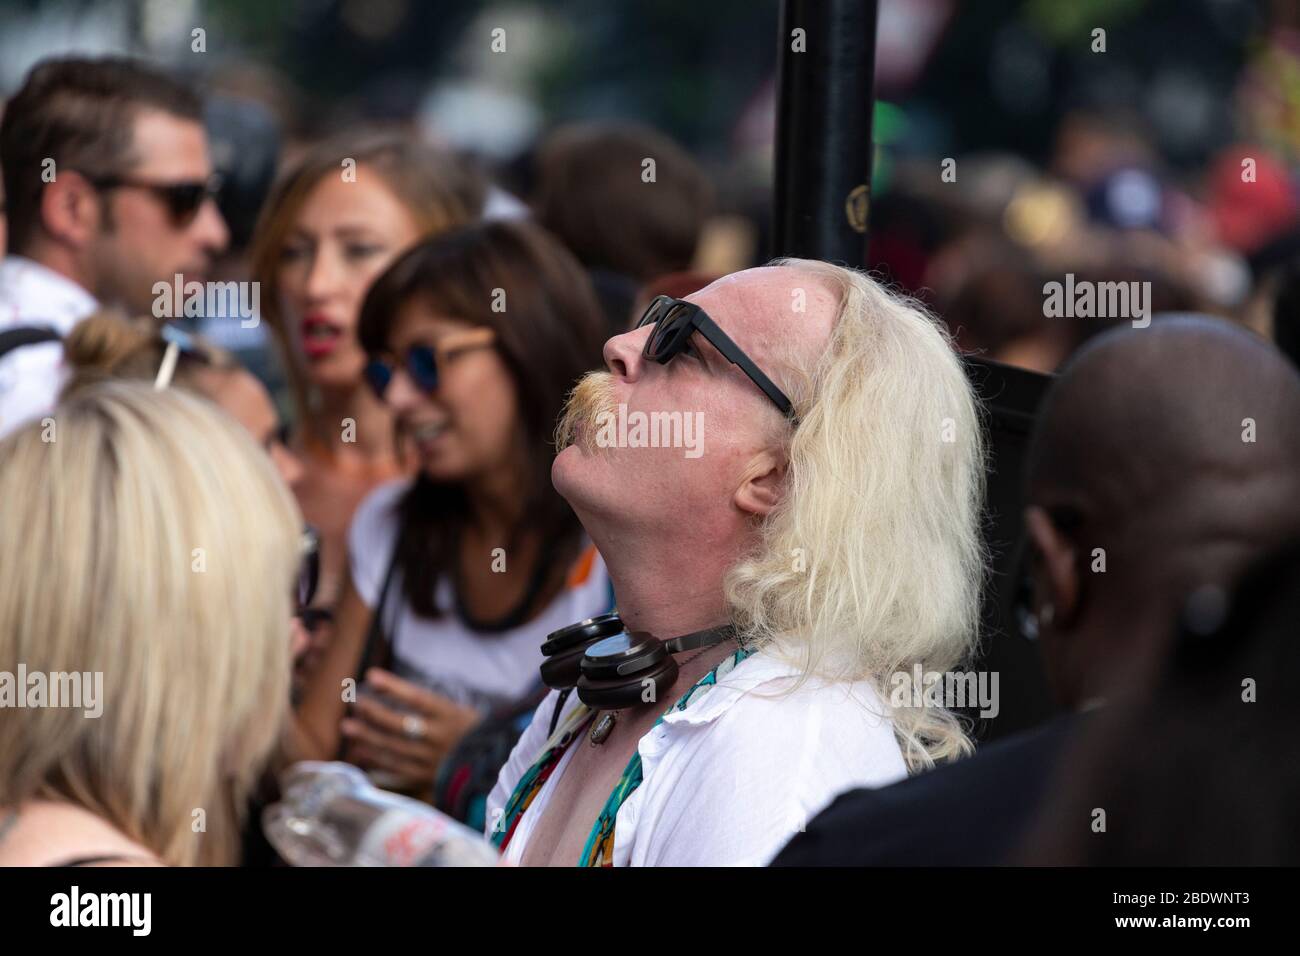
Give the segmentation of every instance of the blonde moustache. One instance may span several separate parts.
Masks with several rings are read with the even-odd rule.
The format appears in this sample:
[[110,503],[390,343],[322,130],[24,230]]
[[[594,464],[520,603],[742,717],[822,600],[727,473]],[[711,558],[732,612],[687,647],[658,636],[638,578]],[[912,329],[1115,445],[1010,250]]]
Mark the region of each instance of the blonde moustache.
[[581,379],[570,393],[556,428],[555,441],[557,454],[577,441],[582,449],[590,455],[598,450],[595,439],[597,418],[603,413],[613,413],[616,408],[613,379],[609,372],[590,372]]

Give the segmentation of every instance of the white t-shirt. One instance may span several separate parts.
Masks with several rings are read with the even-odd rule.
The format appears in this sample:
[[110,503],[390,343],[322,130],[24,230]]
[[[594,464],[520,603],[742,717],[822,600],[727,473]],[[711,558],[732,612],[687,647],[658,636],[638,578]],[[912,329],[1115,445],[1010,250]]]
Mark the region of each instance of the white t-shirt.
[[[97,302],[91,294],[71,280],[32,260],[11,254],[0,261],[0,332],[23,326],[49,327],[61,336],[66,336],[73,326],[97,308]],[[27,345],[8,352],[0,360],[0,438],[32,419],[42,416],[53,408],[64,379],[62,343],[58,341]]]
[[[470,630],[455,612],[455,598],[450,581],[444,578],[437,583],[436,604],[444,612],[438,620],[417,616],[402,597],[401,570],[395,571],[384,613],[384,632],[393,645],[395,673],[461,703],[486,711],[494,707],[512,704],[533,691],[540,681],[541,645],[550,632],[613,609],[607,570],[594,546],[585,541],[582,553],[571,570],[565,587],[538,616],[517,628],[487,634]],[[354,587],[366,605],[374,611],[397,539],[397,505],[411,484],[408,478],[385,484],[371,492],[358,507],[349,530],[349,562]]]
[[[884,786],[907,776],[905,761],[879,697],[868,683],[828,683],[811,680],[792,693],[796,669],[761,650],[742,661],[685,710],[670,713],[638,742],[644,779],[621,806],[616,819],[613,860],[615,866],[687,866],[766,865],[807,822],[841,792],[855,788]],[[502,771],[487,803],[485,833],[490,837],[516,784],[545,747],[558,692],[552,691],[542,702]],[[529,839],[573,753],[584,737],[569,748],[519,821],[504,854],[507,861],[518,864]],[[571,694],[564,715],[580,704]]]

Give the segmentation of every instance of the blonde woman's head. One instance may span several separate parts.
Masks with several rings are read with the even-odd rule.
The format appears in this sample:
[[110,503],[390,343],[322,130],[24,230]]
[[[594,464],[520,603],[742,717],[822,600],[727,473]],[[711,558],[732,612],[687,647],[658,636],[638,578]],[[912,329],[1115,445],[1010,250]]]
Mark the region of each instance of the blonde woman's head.
[[82,707],[13,708],[0,721],[0,807],[35,798],[67,801],[92,811],[170,864],[231,863],[236,852],[241,812],[249,791],[283,726],[288,697],[291,588],[299,560],[302,518],[271,463],[240,427],[199,398],[141,383],[107,381],[80,389],[44,420],[32,423],[0,442],[0,562],[5,582],[0,591],[0,662],[28,673],[102,675],[102,698],[93,717]]
[[[191,336],[191,346],[177,354],[169,385],[203,395],[240,423],[270,454],[283,480],[292,487],[303,475],[301,463],[286,445],[275,403],[264,385],[230,353],[196,336]],[[80,321],[63,340],[64,358],[70,374],[61,394],[66,398],[96,383],[115,378],[155,382],[167,360],[168,342],[152,317],[130,317],[113,309],[103,309]]]

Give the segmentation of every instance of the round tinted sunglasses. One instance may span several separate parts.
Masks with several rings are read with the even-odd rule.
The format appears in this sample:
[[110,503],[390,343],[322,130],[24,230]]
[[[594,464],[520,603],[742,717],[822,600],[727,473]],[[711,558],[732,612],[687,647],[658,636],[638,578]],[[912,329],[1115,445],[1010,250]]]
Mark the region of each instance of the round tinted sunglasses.
[[[456,335],[434,345],[416,344],[408,348],[401,365],[419,390],[427,394],[435,392],[440,385],[440,368],[464,352],[492,346],[496,337],[493,329],[483,328],[460,335]],[[396,366],[385,357],[372,356],[364,369],[365,380],[376,396],[382,401],[396,372]]]
[[736,365],[759,387],[784,415],[797,422],[792,402],[782,391],[698,305],[667,296],[658,296],[651,303],[637,324],[637,328],[653,324],[655,328],[648,337],[643,352],[644,357],[665,365],[685,350],[692,335],[698,331],[720,353],[730,362]]

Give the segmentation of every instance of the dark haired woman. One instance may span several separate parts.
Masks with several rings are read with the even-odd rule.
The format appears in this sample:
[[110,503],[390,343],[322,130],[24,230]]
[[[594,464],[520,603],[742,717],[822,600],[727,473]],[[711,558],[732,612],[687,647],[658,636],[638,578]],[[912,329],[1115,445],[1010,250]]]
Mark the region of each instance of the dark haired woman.
[[[440,764],[470,728],[489,715],[495,721],[540,699],[540,645],[550,631],[611,609],[612,597],[603,562],[550,480],[553,429],[567,391],[582,374],[600,362],[602,318],[588,281],[573,257],[539,228],[518,222],[473,225],[423,242],[403,255],[373,283],[362,308],[358,335],[370,359],[366,376],[416,450],[417,476],[377,488],[358,508],[349,533],[349,573],[337,618],[337,633],[299,708],[300,741],[308,755],[328,759],[340,751],[389,787],[429,798]],[[359,675],[362,684],[352,703],[346,680]]]

